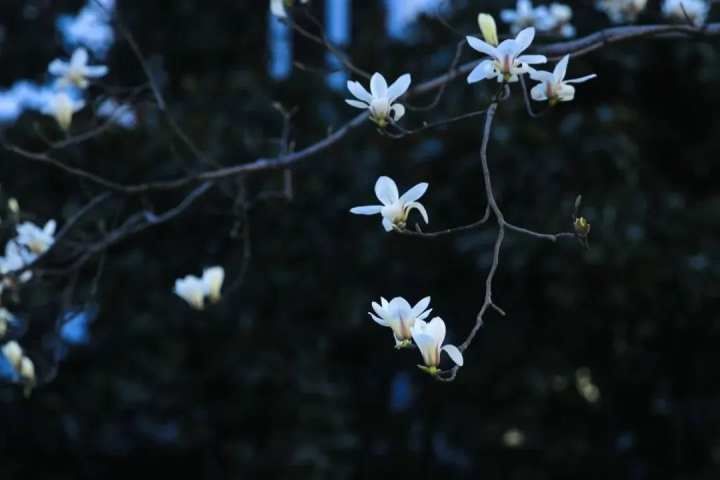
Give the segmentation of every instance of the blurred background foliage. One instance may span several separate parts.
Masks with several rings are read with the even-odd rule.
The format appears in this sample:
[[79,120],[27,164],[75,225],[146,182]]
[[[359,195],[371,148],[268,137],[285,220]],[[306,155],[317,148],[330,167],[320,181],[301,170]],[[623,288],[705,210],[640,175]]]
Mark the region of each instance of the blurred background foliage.
[[[253,254],[246,277],[218,305],[198,314],[170,292],[175,278],[216,263],[225,266],[230,286],[242,269],[243,243],[236,231],[242,221],[233,205],[237,181],[228,181],[181,219],[139,235],[109,250],[94,294],[97,261],[80,272],[73,303],[98,305],[89,343],[69,351],[54,380],[25,399],[15,386],[0,386],[0,478],[112,479],[145,472],[200,478],[383,478],[392,474],[416,478],[551,479],[716,479],[720,470],[720,321],[720,213],[719,56],[717,40],[671,38],[614,45],[571,62],[570,77],[595,72],[599,78],[578,87],[577,99],[534,120],[527,116],[517,85],[498,113],[489,152],[496,194],[509,221],[548,233],[569,229],[574,196],[583,194],[583,213],[592,224],[591,247],[587,252],[574,241],[544,242],[508,233],[495,283],[495,298],[508,317],[488,316],[454,384],[438,384],[417,369],[417,351],[394,351],[390,334],[367,318],[370,300],[401,295],[413,302],[431,294],[434,312],[446,319],[451,343],[464,338],[482,301],[495,227],[430,241],[384,234],[377,218],[350,216],[347,209],[373,201],[372,187],[379,174],[396,178],[402,191],[422,180],[431,183],[425,199],[433,230],[473,222],[485,209],[479,158],[480,117],[397,141],[381,137],[369,123],[332,148],[296,167],[294,200],[256,202],[249,213]],[[269,80],[266,1],[164,0],[151,2],[119,2],[118,10],[161,77],[175,117],[214,161],[226,165],[277,153],[282,120],[271,102],[298,109],[291,132],[300,148],[357,113],[342,102],[348,93],[327,88],[322,75],[296,69],[286,81]],[[146,94],[137,103],[141,126],[133,131],[115,130],[62,154],[66,161],[126,183],[203,169],[169,132]],[[410,71],[416,83],[447,70],[460,37],[433,18],[421,17],[402,43],[385,34],[382,2],[356,1],[353,6],[350,54],[357,65],[393,78]],[[40,78],[51,58],[64,55],[53,26],[58,13],[78,10],[83,1],[3,1],[0,85],[22,78]],[[31,218],[64,220],[98,188],[4,152],[0,164],[3,197],[14,195]],[[488,83],[469,86],[459,78],[433,112],[409,112],[403,123],[410,127],[483,107],[496,86]],[[20,303],[33,321],[27,338],[43,337],[42,325],[59,313],[59,296],[68,279],[35,281]],[[108,86],[136,86],[145,80],[126,43],[119,41],[110,53]],[[511,1],[456,2],[445,18],[458,32],[475,33],[478,9],[496,13]],[[103,213],[110,225],[144,205],[171,206],[181,192],[111,203]],[[23,147],[40,147],[34,124],[54,135],[52,121],[28,115],[4,134]],[[573,3],[579,35],[607,26],[607,19],[587,1]],[[325,55],[317,46],[295,37],[295,59],[322,68]],[[247,177],[248,196],[282,186],[280,171]],[[657,22],[655,1],[640,22]],[[322,19],[321,0],[310,8]],[[409,101],[417,105],[430,101],[431,95]]]

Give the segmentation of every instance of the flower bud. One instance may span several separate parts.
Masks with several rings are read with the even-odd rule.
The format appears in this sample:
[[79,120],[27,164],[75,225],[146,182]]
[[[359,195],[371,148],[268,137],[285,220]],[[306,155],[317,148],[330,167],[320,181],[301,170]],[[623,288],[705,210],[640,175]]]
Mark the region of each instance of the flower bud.
[[23,357],[23,351],[19,344],[15,341],[11,341],[2,346],[2,352],[14,369],[19,371]]
[[590,223],[588,222],[586,218],[581,216],[576,218],[574,222],[574,228],[577,235],[581,237],[585,237],[589,234],[591,227]]
[[10,212],[17,215],[18,214],[20,209],[18,201],[13,197],[8,200],[8,208]]
[[[7,332],[7,328],[8,322],[12,320],[12,314],[6,309],[0,307],[0,338],[4,337]],[[0,285],[0,294],[2,291],[2,285]]]
[[484,13],[480,13],[478,16],[478,23],[483,36],[485,41],[489,44],[493,46],[497,46],[499,44],[496,25],[494,19],[491,15]]

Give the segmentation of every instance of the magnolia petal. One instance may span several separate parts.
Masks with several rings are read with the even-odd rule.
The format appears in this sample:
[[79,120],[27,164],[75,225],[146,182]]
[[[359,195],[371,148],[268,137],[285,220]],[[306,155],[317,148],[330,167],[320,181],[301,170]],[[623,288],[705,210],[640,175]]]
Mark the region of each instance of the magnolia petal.
[[409,213],[412,209],[417,209],[420,213],[423,218],[424,221],[427,225],[429,222],[428,215],[426,210],[424,206],[418,202],[410,202],[406,204]]
[[48,66],[48,71],[51,75],[58,76],[63,76],[67,72],[68,68],[67,64],[61,60],[55,58]]
[[384,77],[379,73],[375,73],[371,78],[370,87],[370,91],[373,98],[387,98],[387,83]]
[[554,81],[553,73],[545,71],[540,70],[536,70],[531,68],[528,73],[531,79],[542,82],[548,83]]
[[360,206],[351,208],[350,212],[354,214],[365,215],[372,215],[380,213],[382,206],[378,205],[373,205],[369,206]]
[[446,333],[446,327],[444,321],[439,317],[434,317],[429,323],[428,321],[425,331],[426,334],[431,336],[435,341],[436,345],[441,345],[445,339]]
[[516,58],[520,62],[528,64],[541,64],[547,62],[547,58],[543,55],[522,55]]
[[387,218],[383,218],[382,223],[384,229],[388,232],[392,231],[394,228],[394,224],[388,219]]
[[548,100],[546,87],[544,83],[541,83],[536,85],[531,89],[530,94],[532,99],[536,101],[544,101]]
[[368,312],[368,313],[372,319],[373,320],[377,323],[382,326],[387,327],[389,326],[389,323],[384,319],[375,315],[372,313]]
[[436,350],[437,344],[434,338],[430,335],[419,331],[413,328],[412,333],[412,337],[422,356],[424,361],[427,366],[437,366],[434,358]]
[[535,35],[535,29],[532,27],[528,27],[519,32],[515,39],[517,45],[516,55],[524,51],[529,47],[533,40]]
[[416,318],[416,320],[424,320],[432,313],[432,309],[429,309],[423,313],[419,314]]
[[431,300],[430,296],[426,297],[425,297],[419,301],[416,305],[412,307],[412,312],[415,317],[417,317],[422,314],[426,310],[429,305]]
[[575,89],[573,86],[563,83],[557,88],[556,93],[558,100],[565,102],[573,100],[575,95]]
[[393,105],[392,105],[391,109],[392,117],[393,121],[397,122],[398,121],[405,115],[405,107],[401,104],[397,103]]
[[471,84],[483,80],[490,78],[494,75],[494,68],[492,60],[484,60],[471,71],[467,78],[467,83]]
[[72,55],[70,62],[72,66],[86,66],[88,59],[88,51],[84,48],[80,47],[75,50]]
[[368,109],[369,105],[361,101],[349,99],[346,99],[345,102],[349,105],[356,108],[363,109]]
[[54,235],[56,229],[56,225],[57,225],[55,220],[49,220],[45,225],[43,229],[43,233],[50,236]]
[[595,74],[591,74],[586,76],[574,79],[565,80],[564,83],[582,83],[595,78],[598,76]]
[[496,48],[489,44],[475,37],[471,36],[466,36],[466,39],[471,48],[479,52],[492,57],[497,57],[497,52]]
[[411,83],[411,75],[406,73],[399,77],[393,84],[389,86],[387,94],[389,102],[393,102],[407,91]]
[[351,94],[360,100],[368,104],[372,101],[372,96],[359,82],[355,81],[347,81],[347,87]]
[[380,306],[377,302],[371,302],[371,306],[377,315],[381,317],[384,316],[384,308]]
[[399,194],[396,183],[390,178],[386,176],[382,176],[378,178],[375,187],[375,193],[378,199],[386,206],[395,203],[399,198]]
[[101,65],[95,66],[87,66],[85,69],[85,76],[92,78],[96,78],[105,76],[109,71],[107,66]]
[[402,203],[407,203],[416,201],[424,195],[429,185],[428,183],[423,182],[416,185],[406,192],[399,198]]
[[554,68],[553,75],[554,81],[559,84],[565,77],[570,56],[569,54],[563,57]]
[[445,351],[454,363],[459,366],[462,367],[464,363],[464,359],[462,353],[456,346],[452,345],[444,345],[442,348],[443,351]]

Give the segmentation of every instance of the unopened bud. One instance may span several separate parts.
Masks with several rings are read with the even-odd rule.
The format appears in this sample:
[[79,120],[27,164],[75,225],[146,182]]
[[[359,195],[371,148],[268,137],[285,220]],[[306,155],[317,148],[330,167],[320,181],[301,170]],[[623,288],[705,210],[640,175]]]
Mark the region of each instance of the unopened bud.
[[23,357],[21,361],[20,368],[19,372],[22,379],[27,383],[34,384],[36,378],[34,365],[32,361],[29,357]]
[[15,341],[11,341],[2,346],[2,352],[14,369],[19,371],[23,357],[23,351],[19,344]]
[[478,23],[483,36],[486,42],[493,46],[497,46],[499,42],[498,43],[498,38],[496,24],[493,17],[491,15],[484,13],[480,13],[478,16]]
[[582,237],[586,237],[590,232],[591,226],[587,219],[581,216],[576,218],[574,222],[574,227],[576,234]]
[[17,215],[18,214],[20,209],[18,201],[13,197],[8,200],[8,208],[12,213]]

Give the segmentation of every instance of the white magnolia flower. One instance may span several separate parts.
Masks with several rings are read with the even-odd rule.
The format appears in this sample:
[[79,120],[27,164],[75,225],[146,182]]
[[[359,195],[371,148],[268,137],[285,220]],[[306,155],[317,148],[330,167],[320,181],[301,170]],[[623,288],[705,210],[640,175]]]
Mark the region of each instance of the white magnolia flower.
[[16,242],[21,245],[26,247],[29,251],[36,255],[40,255],[46,252],[53,244],[55,240],[54,236],[56,228],[56,222],[53,220],[49,220],[42,229],[31,222],[24,222],[16,227],[17,235]]
[[375,193],[382,205],[361,206],[352,208],[350,212],[355,214],[368,215],[381,214],[383,218],[382,224],[386,231],[390,231],[394,228],[400,229],[404,229],[406,225],[408,216],[411,210],[416,209],[420,212],[426,224],[429,222],[428,217],[425,207],[416,201],[423,196],[428,187],[428,183],[419,183],[400,196],[396,183],[390,178],[382,175],[377,181],[375,185]]
[[201,310],[204,308],[204,301],[207,290],[206,284],[202,279],[192,275],[188,275],[183,278],[177,279],[174,288],[174,293],[182,298],[191,306],[196,309]]
[[704,0],[664,0],[662,7],[662,11],[663,15],[673,20],[680,22],[686,22],[690,21],[697,26],[702,26],[705,22],[710,9],[710,5],[708,1]]
[[221,296],[221,290],[224,279],[224,269],[220,266],[215,266],[204,270],[202,279],[205,289],[205,294],[208,295],[212,302],[217,302]]
[[[293,0],[270,0],[270,10],[273,15],[280,18],[287,18],[287,13],[286,8],[293,6],[294,2]],[[300,0],[300,4],[307,4],[309,0]]]
[[371,306],[375,313],[368,312],[371,318],[376,322],[381,325],[392,329],[397,348],[405,348],[411,345],[412,334],[411,330],[417,320],[423,320],[429,316],[432,310],[427,308],[430,302],[430,297],[426,297],[421,300],[413,307],[402,297],[395,297],[388,302],[386,299],[381,297],[381,303],[372,302]]
[[560,102],[564,102],[573,100],[575,93],[575,88],[569,83],[581,83],[596,77],[597,75],[593,74],[578,78],[565,80],[565,77],[570,56],[566,54],[555,67],[553,72],[541,71],[534,70],[530,72],[530,77],[535,80],[540,82],[531,89],[531,97],[536,101],[549,101],[551,105]]
[[393,103],[407,91],[411,83],[411,75],[407,74],[401,75],[393,84],[388,87],[386,80],[380,73],[376,73],[371,77],[370,84],[370,93],[358,81],[347,81],[347,89],[359,100],[346,99],[346,103],[356,108],[365,109],[370,109],[370,118],[381,127],[387,126],[388,118],[394,121],[400,120],[405,114],[405,109],[403,104]]
[[544,55],[521,55],[530,45],[534,39],[535,29],[530,27],[521,31],[515,39],[509,39],[505,40],[495,47],[475,37],[468,36],[467,41],[472,48],[491,57],[483,61],[473,69],[467,78],[467,83],[474,83],[486,79],[496,78],[498,82],[518,82],[518,75],[531,71],[530,64],[539,64],[548,61]]
[[528,0],[518,0],[515,10],[503,10],[501,13],[501,19],[506,23],[511,24],[511,32],[515,34],[528,27],[532,27],[541,32],[545,32],[557,34],[566,37],[570,37],[575,34],[575,30],[573,26],[569,24],[572,17],[572,9],[567,5],[557,3],[553,3],[548,6],[544,5],[533,7],[532,2]]
[[75,99],[63,90],[52,95],[48,100],[46,105],[42,109],[42,113],[53,116],[63,130],[67,130],[71,126],[73,114],[85,107],[85,102],[81,99]]
[[[12,273],[23,268],[28,264],[33,262],[38,257],[36,255],[18,245],[15,240],[11,240],[6,244],[4,257],[0,257],[0,274],[5,275]],[[19,275],[20,282],[28,282],[32,277],[32,271],[28,270]]]
[[90,78],[98,78],[106,75],[109,72],[107,66],[102,65],[92,66],[88,65],[88,51],[84,48],[78,48],[73,53],[69,62],[58,59],[53,60],[48,67],[49,73],[58,77],[58,86],[62,87],[69,86],[74,86],[83,89],[88,87]]
[[3,354],[11,365],[16,371],[19,371],[21,366],[22,360],[24,356],[22,347],[15,341],[11,341],[2,346],[2,352]]
[[435,374],[439,371],[440,357],[442,351],[445,351],[454,363],[458,366],[463,366],[464,361],[462,353],[455,345],[442,345],[446,334],[446,327],[444,322],[440,317],[436,317],[427,323],[423,320],[416,320],[412,330],[412,337],[422,356],[426,367],[421,367],[429,373]]
[[606,13],[613,23],[622,23],[635,21],[639,14],[645,9],[648,0],[596,0],[596,8]]

